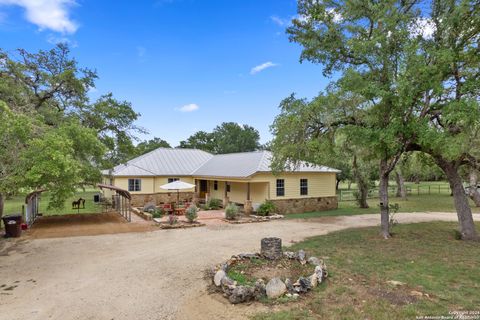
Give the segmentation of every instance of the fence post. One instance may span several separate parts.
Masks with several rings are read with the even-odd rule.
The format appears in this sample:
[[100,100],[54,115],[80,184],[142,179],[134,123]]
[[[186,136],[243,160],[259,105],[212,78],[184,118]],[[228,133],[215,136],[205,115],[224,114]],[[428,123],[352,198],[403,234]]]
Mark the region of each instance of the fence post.
[[430,196],[430,184],[428,187],[428,192]]
[[437,193],[441,194],[441,189],[439,184],[438,187],[439,191],[438,189],[439,192]]
[[417,188],[417,195],[420,195],[420,185],[418,185]]

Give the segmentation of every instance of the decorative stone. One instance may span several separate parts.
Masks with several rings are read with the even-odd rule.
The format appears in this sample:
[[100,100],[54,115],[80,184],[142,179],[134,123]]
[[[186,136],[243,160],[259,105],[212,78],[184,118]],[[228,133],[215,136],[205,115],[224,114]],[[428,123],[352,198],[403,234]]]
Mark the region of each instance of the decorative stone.
[[151,210],[156,210],[156,206],[155,203],[146,203],[143,208],[144,213],[145,212],[149,212]]
[[250,259],[259,258],[259,255],[256,253],[243,253],[238,255],[238,258],[243,259]]
[[324,262],[316,257],[311,257],[306,261],[310,264],[317,266],[321,266],[323,263]]
[[231,295],[232,292],[236,286],[236,282],[231,279],[227,276],[226,276],[222,278],[221,282],[221,286],[223,291],[227,296]]
[[262,298],[261,297],[266,295],[266,287],[265,283],[263,279],[258,279],[255,284],[254,293],[256,299]]
[[229,301],[233,304],[239,304],[237,303],[247,302],[254,299],[254,290],[252,287],[242,286],[238,286],[233,289],[229,297]]
[[266,287],[266,291],[267,297],[272,299],[277,298],[281,296],[285,293],[287,289],[285,283],[282,282],[280,278],[273,278],[267,283]]
[[291,251],[287,251],[283,253],[284,256],[289,259],[297,259],[297,253]]
[[293,284],[294,288],[294,290],[298,293],[304,293],[308,292],[311,288],[311,280],[307,278],[303,277],[300,277],[297,282]]
[[214,284],[218,287],[222,284],[222,280],[225,276],[226,278],[226,274],[224,270],[219,270],[215,273],[214,280]]
[[261,241],[261,253],[265,258],[270,259],[280,259],[282,256],[282,240],[279,238],[273,237],[269,237],[271,238],[263,238]]
[[314,273],[316,274],[319,285],[326,277],[326,274],[321,266],[316,266],[315,269]]
[[306,264],[306,254],[304,250],[302,249],[298,251],[297,257],[300,262],[302,265]]
[[294,292],[294,289],[292,281],[288,278],[285,280],[285,284],[288,292]]
[[314,288],[319,284],[318,277],[316,273],[312,274],[309,278],[310,278],[310,284],[312,288]]

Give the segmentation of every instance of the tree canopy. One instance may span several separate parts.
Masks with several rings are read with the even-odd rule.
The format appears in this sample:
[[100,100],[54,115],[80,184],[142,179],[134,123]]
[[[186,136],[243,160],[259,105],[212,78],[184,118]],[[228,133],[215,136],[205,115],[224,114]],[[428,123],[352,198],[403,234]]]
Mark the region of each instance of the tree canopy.
[[[301,59],[324,65],[324,75],[329,76],[335,72],[340,76],[324,93],[314,100],[302,103],[308,108],[312,105],[320,105],[320,112],[314,112],[305,124],[297,120],[286,124],[298,129],[297,135],[304,135],[309,144],[326,145],[340,132],[347,137],[349,143],[363,149],[366,158],[378,160],[380,187],[380,200],[382,231],[384,237],[389,237],[388,179],[390,174],[405,151],[421,151],[430,155],[445,173],[452,187],[462,234],[465,239],[477,238],[470,211],[458,174],[458,167],[469,161],[473,163],[470,141],[477,139],[479,115],[478,93],[479,83],[479,58],[478,51],[480,8],[475,1],[448,1],[444,0],[428,1],[333,1],[299,0],[298,5],[298,17],[287,30],[291,41],[299,43],[302,47]],[[298,152],[293,144],[283,146],[280,138],[274,154],[298,160],[307,155]],[[291,105],[300,103],[295,98],[289,97],[282,103]],[[288,108],[283,107],[282,116]]]
[[240,125],[234,122],[225,122],[214,128],[214,130],[210,133],[203,131],[199,131],[194,134],[184,141],[181,141],[179,147],[182,148],[191,148],[198,149],[217,154],[254,151],[260,149],[261,146],[259,142],[260,138],[258,130],[248,125]]

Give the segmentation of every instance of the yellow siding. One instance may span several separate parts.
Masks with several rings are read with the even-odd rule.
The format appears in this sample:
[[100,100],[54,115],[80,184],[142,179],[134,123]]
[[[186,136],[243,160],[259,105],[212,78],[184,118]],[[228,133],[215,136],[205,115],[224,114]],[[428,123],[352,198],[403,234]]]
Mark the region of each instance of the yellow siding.
[[[230,201],[240,203],[244,203],[247,198],[247,182],[229,182],[231,192],[228,192],[228,196]],[[267,199],[268,195],[268,187],[267,183],[250,183],[250,197],[253,203],[262,203]],[[224,195],[225,185],[225,181],[218,181],[218,190],[214,190],[214,180],[209,180],[208,188],[209,192],[210,198],[223,199]]]
[[[322,197],[335,196],[336,194],[335,188],[336,178],[336,173],[285,173],[275,177],[273,174],[261,173],[254,175],[251,179],[251,181],[264,181],[270,183],[270,199],[277,199],[302,198],[315,197]],[[276,179],[285,179],[285,195],[280,197],[276,197]],[[300,195],[300,179],[308,179],[308,195]]]
[[[161,189],[160,186],[168,183],[168,178],[178,178],[182,181],[189,183],[194,184],[193,178],[191,177],[160,176],[156,177],[116,177],[114,180],[114,185],[123,189],[128,190],[128,179],[141,179],[141,191],[137,191],[135,192],[131,191],[132,194],[142,194],[163,193],[167,193],[172,192],[167,190]],[[194,188],[190,189],[182,190],[185,192],[193,192]]]

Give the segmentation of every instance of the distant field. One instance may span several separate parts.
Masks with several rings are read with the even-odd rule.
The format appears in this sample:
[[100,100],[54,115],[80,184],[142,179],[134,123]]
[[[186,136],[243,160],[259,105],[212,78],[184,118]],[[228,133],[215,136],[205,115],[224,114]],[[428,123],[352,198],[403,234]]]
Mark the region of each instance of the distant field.
[[[42,193],[40,203],[40,208],[39,212],[45,215],[73,214],[80,212],[81,213],[97,213],[102,212],[102,206],[94,203],[93,200],[94,195],[101,191],[93,189],[89,189],[85,191],[78,191],[75,196],[68,199],[63,208],[59,209],[48,209],[49,196],[48,192]],[[6,201],[5,202],[5,210],[4,214],[8,214],[21,213],[22,207],[25,203],[25,195],[20,195]],[[80,209],[79,211],[76,209],[72,209],[71,204],[74,201],[78,200],[80,198],[85,199],[85,209]]]
[[[453,198],[448,194],[423,194],[419,195],[413,194],[405,200],[400,198],[392,197],[389,199],[390,204],[398,203],[400,207],[399,212],[455,212]],[[339,202],[339,208],[335,210],[322,211],[316,212],[310,212],[299,214],[292,214],[286,215],[286,218],[291,219],[300,219],[317,217],[328,216],[355,215],[375,213],[379,213],[379,208],[378,199],[369,199],[368,202],[370,208],[364,209],[358,208],[358,207],[355,201],[347,201]],[[480,213],[480,208],[475,207],[471,200],[470,203],[473,212]]]

